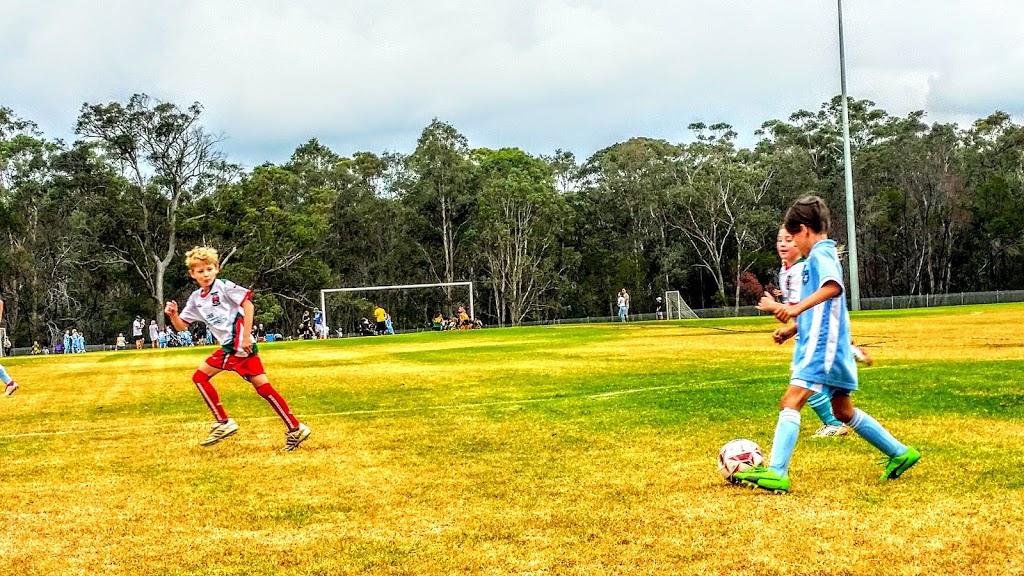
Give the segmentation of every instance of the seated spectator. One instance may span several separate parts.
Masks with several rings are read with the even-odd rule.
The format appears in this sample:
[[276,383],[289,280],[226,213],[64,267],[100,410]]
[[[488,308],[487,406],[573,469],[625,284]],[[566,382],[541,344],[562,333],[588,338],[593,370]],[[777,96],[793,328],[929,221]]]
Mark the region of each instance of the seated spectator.
[[123,333],[119,333],[115,342],[115,350],[125,350],[127,345],[125,337]]
[[445,321],[442,312],[438,311],[433,319],[432,325],[432,329],[438,331],[442,330],[443,325]]
[[458,316],[459,320],[458,324],[460,329],[471,329],[473,324],[472,320],[469,316],[464,307],[459,307],[458,312]]
[[40,345],[37,341],[33,341],[31,352],[32,355],[37,355],[42,353],[42,350]]

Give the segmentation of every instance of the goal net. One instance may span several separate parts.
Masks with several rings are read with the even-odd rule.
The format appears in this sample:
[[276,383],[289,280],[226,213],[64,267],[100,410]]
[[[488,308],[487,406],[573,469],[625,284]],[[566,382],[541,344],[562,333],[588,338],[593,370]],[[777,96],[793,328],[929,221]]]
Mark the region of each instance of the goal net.
[[681,296],[680,291],[667,291],[665,294],[666,319],[697,319],[698,317],[690,307],[686,303]]
[[321,289],[320,302],[324,322],[333,338],[342,335],[356,335],[368,333],[366,325],[361,322],[365,317],[369,322],[370,333],[375,331],[376,325],[373,310],[378,305],[388,312],[394,331],[406,331],[430,328],[434,317],[439,311],[445,319],[457,315],[459,308],[465,308],[470,318],[476,318],[473,283],[469,281],[459,282],[337,288]]

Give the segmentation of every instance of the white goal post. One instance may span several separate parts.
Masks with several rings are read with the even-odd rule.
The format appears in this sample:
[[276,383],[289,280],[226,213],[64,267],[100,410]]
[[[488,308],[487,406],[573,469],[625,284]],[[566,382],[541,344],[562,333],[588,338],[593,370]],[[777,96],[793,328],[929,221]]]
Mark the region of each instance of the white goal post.
[[665,296],[666,319],[698,319],[698,317],[682,298],[679,291],[666,291]]
[[378,291],[383,290],[409,289],[460,286],[469,286],[469,314],[470,318],[476,318],[474,307],[473,281],[461,281],[459,282],[418,284],[400,285],[359,287],[343,288],[322,289],[320,292],[320,308],[323,314],[323,321],[324,325],[329,325],[328,321],[326,303],[326,293],[347,292]]

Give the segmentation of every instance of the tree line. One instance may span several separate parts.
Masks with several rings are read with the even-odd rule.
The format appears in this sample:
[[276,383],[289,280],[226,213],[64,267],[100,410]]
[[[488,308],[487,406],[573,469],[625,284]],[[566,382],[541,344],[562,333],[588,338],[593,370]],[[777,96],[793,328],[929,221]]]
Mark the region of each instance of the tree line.
[[[738,147],[737,134],[728,124],[691,124],[687,143],[639,137],[610,145],[582,161],[566,150],[538,156],[516,148],[472,148],[456,127],[437,119],[424,128],[411,154],[362,152],[343,157],[314,139],[297,147],[287,162],[242,169],[219,149],[220,138],[204,126],[199,102],[185,107],[139,94],[126,101],[82,105],[71,144],[45,136],[32,121],[0,106],[0,282],[8,330],[16,342],[52,341],[71,325],[97,339],[110,341],[138,315],[163,321],[161,301],[184,298],[191,288],[181,259],[193,244],[210,244],[222,252],[222,275],[254,289],[259,323],[288,334],[303,312],[318,304],[320,288],[474,280],[477,314],[487,324],[506,325],[556,318],[612,315],[613,295],[627,286],[635,311],[652,311],[654,296],[678,289],[693,308],[750,304],[775,277],[774,237],[783,211],[794,198],[809,191],[823,196],[836,213],[832,237],[846,243],[839,96],[814,111],[799,110],[784,120],[765,121],[752,148]],[[1021,288],[1024,265],[1024,128],[998,111],[968,127],[926,122],[924,111],[894,117],[867,100],[849,100],[862,297]],[[331,300],[330,315],[351,327],[376,298],[386,301],[399,329],[425,325],[439,309],[449,314],[467,295],[449,292],[354,294]]]

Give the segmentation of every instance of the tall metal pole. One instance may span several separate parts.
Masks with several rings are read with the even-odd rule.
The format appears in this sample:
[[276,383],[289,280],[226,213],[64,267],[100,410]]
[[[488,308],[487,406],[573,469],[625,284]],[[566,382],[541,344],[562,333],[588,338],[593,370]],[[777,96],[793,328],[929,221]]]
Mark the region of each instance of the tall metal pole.
[[838,8],[840,63],[841,82],[843,143],[846,207],[848,234],[847,246],[849,266],[849,283],[851,310],[860,310],[859,282],[854,201],[850,141],[849,118],[847,98],[847,90],[845,56],[843,21],[842,0],[837,0]]

